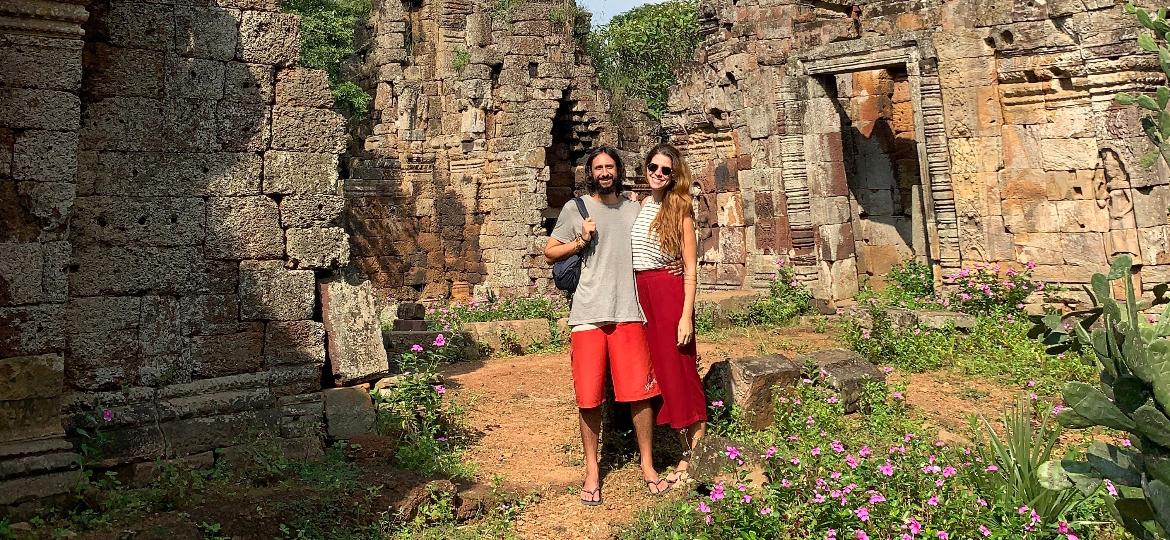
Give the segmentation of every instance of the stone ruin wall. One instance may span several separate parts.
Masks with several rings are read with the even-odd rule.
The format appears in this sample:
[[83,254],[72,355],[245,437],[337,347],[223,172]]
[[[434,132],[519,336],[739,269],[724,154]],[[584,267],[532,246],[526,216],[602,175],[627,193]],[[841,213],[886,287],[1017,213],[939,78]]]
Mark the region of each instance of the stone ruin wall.
[[497,3],[468,0],[378,0],[365,32],[364,60],[353,71],[374,97],[371,117],[354,131],[347,156],[344,188],[353,235],[353,259],[379,289],[399,299],[462,299],[491,292],[508,295],[552,289],[542,253],[547,233],[561,206],[582,186],[583,170],[576,164],[593,145],[606,144],[632,149],[631,162],[638,162],[637,153],[654,139],[646,114],[627,110],[626,120],[616,129],[609,115],[609,98],[598,86],[596,75],[573,33],[571,2],[548,0],[513,2],[508,10],[499,10]]
[[65,434],[100,407],[112,410],[112,420],[103,426],[112,441],[98,466],[176,458],[207,465],[216,451],[264,433],[296,455],[318,452],[323,439],[322,368],[327,356],[317,283],[348,260],[348,236],[337,224],[343,211],[336,164],[345,144],[344,118],[334,110],[324,73],[294,67],[299,54],[297,17],[278,12],[276,0],[227,0],[205,3],[104,0],[85,3],[14,1],[0,9],[0,299],[0,503],[63,491],[76,484],[75,453]]
[[[1165,165],[1146,169],[1137,160],[1149,148],[1139,126],[1140,110],[1112,102],[1117,91],[1144,92],[1165,80],[1152,57],[1136,53],[1137,22],[1112,1],[870,1],[854,5],[833,1],[810,4],[783,0],[709,1],[699,6],[703,45],[672,94],[664,127],[698,173],[701,281],[707,288],[759,288],[771,277],[777,258],[788,258],[825,308],[854,295],[860,283],[910,255],[932,262],[938,275],[973,262],[1036,263],[1036,278],[1080,287],[1116,254],[1130,253],[1140,265],[1143,289],[1170,280],[1170,253],[1166,227],[1170,193]],[[1085,300],[1079,289],[1066,293],[1070,301]]]

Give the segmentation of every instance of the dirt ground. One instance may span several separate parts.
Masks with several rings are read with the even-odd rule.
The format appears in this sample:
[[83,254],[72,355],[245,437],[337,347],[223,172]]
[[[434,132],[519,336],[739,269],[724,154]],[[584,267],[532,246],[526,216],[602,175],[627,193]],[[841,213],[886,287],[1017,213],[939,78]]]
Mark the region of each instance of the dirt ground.
[[[645,491],[636,462],[631,460],[603,476],[603,504],[596,508],[584,508],[578,501],[582,477],[581,450],[568,352],[490,359],[482,363],[454,365],[445,374],[458,397],[471,403],[469,422],[483,435],[467,453],[485,479],[498,475],[519,489],[540,494],[539,500],[522,513],[515,530],[520,537],[536,539],[569,538],[603,539],[611,537],[633,518],[637,510],[651,505],[657,500]],[[957,435],[967,433],[967,415],[976,411],[996,417],[1004,405],[1014,400],[1018,392],[986,381],[970,381],[944,371],[925,374],[895,374],[891,380],[907,382],[907,399],[915,411],[943,429]],[[753,329],[721,333],[700,340],[699,351],[702,370],[717,360],[732,356],[779,352],[793,356],[814,350],[840,346],[829,333],[818,333],[805,325],[773,331]]]

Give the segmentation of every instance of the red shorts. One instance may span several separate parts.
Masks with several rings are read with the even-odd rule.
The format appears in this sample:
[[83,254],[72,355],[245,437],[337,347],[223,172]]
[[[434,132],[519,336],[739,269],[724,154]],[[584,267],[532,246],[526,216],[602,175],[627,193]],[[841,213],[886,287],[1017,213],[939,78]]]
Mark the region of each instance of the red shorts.
[[571,332],[571,353],[572,373],[577,404],[579,408],[587,409],[599,406],[604,402],[605,376],[608,367],[612,377],[616,402],[636,402],[658,396],[660,392],[652,370],[644,325],[638,321],[606,325],[595,329]]

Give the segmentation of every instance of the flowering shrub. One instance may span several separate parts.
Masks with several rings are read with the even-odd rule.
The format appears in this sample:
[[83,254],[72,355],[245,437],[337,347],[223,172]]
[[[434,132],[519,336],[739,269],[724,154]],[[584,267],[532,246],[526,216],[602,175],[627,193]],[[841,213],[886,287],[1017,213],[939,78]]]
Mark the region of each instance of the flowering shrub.
[[398,466],[427,474],[440,473],[465,477],[469,472],[460,455],[461,448],[466,442],[466,428],[463,423],[464,409],[456,402],[446,395],[447,391],[438,372],[438,366],[446,361],[445,351],[451,350],[444,335],[440,333],[433,343],[426,345],[414,344],[409,352],[401,354],[397,360],[401,373],[389,388],[370,392],[377,403],[379,432],[397,438],[398,447],[395,455]]
[[623,536],[627,538],[773,538],[833,540],[878,539],[1077,538],[1084,526],[1079,520],[1064,518],[1047,520],[1025,505],[1009,505],[979,490],[979,478],[989,473],[989,464],[970,448],[958,448],[924,437],[924,427],[909,419],[898,388],[888,392],[874,387],[867,389],[863,406],[873,413],[862,417],[844,417],[837,396],[808,379],[778,401],[775,426],[757,434],[752,442],[765,449],[762,460],[768,483],[760,486],[748,481],[741,448],[727,447],[727,468],[735,472],[689,498],[648,511]]
[[1045,290],[1047,284],[1032,279],[1032,273],[1035,266],[1035,262],[1029,262],[1024,270],[1018,271],[1012,268],[1001,269],[997,264],[986,265],[979,263],[972,268],[965,267],[951,274],[944,276],[943,280],[949,292],[942,303],[951,309],[971,314],[988,314],[1002,312],[1017,312],[1023,309],[1023,303],[1033,292]]
[[935,295],[933,273],[931,266],[913,259],[909,259],[893,266],[885,278],[886,284],[882,289],[876,290],[864,285],[856,297],[859,302],[874,302],[878,304],[902,307],[913,309],[941,309],[940,299]]
[[754,301],[742,311],[727,315],[732,323],[738,326],[762,325],[779,326],[811,309],[812,293],[798,281],[793,268],[784,264],[783,259],[778,262],[776,274],[769,285],[768,296]]

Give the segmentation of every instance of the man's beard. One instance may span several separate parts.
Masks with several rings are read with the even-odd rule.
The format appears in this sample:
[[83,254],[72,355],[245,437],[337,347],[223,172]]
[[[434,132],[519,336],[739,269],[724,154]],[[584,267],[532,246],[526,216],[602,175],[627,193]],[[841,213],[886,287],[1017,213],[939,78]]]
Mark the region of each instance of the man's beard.
[[609,187],[602,187],[599,181],[593,178],[590,178],[589,187],[591,192],[602,195],[607,195],[619,193],[621,192],[623,187],[620,181],[616,179],[612,182]]

